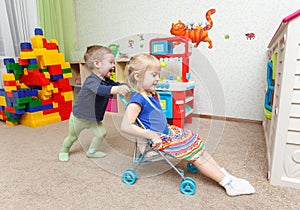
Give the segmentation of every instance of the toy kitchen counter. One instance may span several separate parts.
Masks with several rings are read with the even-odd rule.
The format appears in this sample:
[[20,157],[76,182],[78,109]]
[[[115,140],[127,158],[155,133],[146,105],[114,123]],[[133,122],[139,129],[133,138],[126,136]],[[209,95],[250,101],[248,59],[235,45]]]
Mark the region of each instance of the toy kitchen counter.
[[156,89],[160,97],[160,103],[166,117],[170,123],[182,128],[184,127],[184,123],[192,123],[192,116],[194,105],[194,93],[195,83],[194,81],[184,82],[179,81],[175,80],[165,80],[157,83]]

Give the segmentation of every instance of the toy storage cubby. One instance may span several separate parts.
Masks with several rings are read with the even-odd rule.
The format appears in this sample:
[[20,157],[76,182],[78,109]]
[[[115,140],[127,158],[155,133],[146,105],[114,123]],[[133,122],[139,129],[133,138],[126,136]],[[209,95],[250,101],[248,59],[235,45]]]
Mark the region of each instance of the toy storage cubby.
[[278,29],[271,40],[268,46],[268,54],[269,58],[272,63],[273,71],[276,75],[273,81],[274,87],[271,104],[272,109],[270,115],[266,115],[263,121],[263,125],[266,141],[268,165],[268,176],[270,184],[296,188],[300,188],[300,35],[300,9],[298,11],[284,18]]
[[[116,80],[117,81],[121,83],[125,83],[125,72],[124,74],[126,64],[129,60],[129,58],[119,58],[121,59],[117,59],[116,62]],[[121,101],[119,97],[119,95],[117,95],[116,101],[117,105],[117,109],[119,113],[124,113],[126,108],[124,104]]]
[[81,87],[82,82],[88,75],[87,71],[85,70],[84,69],[84,62],[77,61],[75,62],[70,62],[71,69],[72,73],[72,78],[69,78],[70,85],[74,87]]

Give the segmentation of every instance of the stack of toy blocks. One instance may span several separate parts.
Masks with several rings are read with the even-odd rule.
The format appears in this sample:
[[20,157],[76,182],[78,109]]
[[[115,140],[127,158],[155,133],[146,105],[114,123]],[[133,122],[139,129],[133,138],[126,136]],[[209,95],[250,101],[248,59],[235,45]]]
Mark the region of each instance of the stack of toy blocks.
[[61,121],[68,119],[72,110],[73,93],[72,88],[69,83],[69,80],[72,76],[70,64],[64,60],[64,55],[59,51],[57,41],[53,40],[47,41],[45,38],[41,29],[35,28],[35,35],[31,39],[31,43],[21,43],[21,49],[20,56],[17,64],[14,59],[8,58],[4,59],[4,64],[6,65],[7,73],[2,75],[4,88],[0,90],[0,120],[5,121],[7,125],[15,125],[20,124],[31,127],[36,127]]

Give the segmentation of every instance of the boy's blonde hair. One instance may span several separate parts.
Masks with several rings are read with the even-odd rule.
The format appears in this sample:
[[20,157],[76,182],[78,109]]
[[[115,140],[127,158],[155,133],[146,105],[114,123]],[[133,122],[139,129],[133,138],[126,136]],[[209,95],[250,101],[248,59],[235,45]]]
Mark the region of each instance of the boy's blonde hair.
[[104,55],[109,54],[113,54],[113,52],[107,47],[99,45],[90,45],[92,46],[88,46],[84,55],[85,66],[91,70],[94,68],[94,61],[97,60],[101,61],[103,59]]

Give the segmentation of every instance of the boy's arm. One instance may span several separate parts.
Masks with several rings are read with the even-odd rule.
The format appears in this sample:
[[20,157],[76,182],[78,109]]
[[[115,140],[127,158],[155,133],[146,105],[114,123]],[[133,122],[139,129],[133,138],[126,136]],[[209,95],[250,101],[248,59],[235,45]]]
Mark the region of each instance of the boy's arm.
[[117,86],[112,86],[110,92],[111,95],[118,94],[125,95],[130,92],[130,90],[128,86],[126,85],[121,85]]

